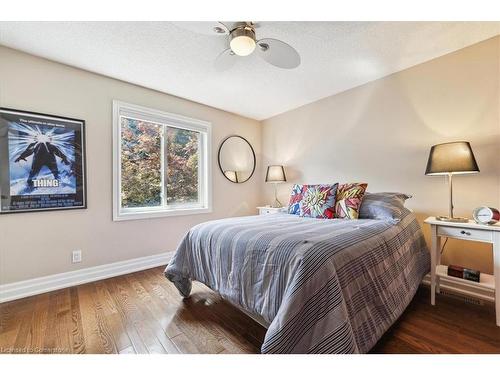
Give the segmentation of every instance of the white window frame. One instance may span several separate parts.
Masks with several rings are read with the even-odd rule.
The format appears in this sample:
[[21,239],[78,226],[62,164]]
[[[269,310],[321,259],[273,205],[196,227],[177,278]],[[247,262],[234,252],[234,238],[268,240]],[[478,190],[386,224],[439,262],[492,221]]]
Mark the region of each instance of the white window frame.
[[[113,221],[155,218],[181,215],[204,214],[212,212],[212,194],[211,123],[206,121],[186,117],[120,101],[113,100]],[[200,139],[199,168],[198,172],[199,184],[199,197],[201,204],[190,205],[151,207],[129,208],[122,208],[121,201],[121,116],[129,117],[171,126],[177,128],[200,132]],[[164,172],[164,157],[162,157],[162,176]],[[162,203],[165,198],[163,191],[166,187],[162,186]],[[164,152],[163,136],[162,138],[162,156]]]

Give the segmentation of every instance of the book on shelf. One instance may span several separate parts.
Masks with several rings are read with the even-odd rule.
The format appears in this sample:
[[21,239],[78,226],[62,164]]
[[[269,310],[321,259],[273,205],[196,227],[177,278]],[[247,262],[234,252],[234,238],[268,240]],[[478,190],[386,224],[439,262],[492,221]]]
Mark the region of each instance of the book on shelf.
[[480,282],[480,271],[466,268],[456,265],[449,265],[448,268],[447,272],[448,276],[450,276],[460,278],[467,280],[476,282]]

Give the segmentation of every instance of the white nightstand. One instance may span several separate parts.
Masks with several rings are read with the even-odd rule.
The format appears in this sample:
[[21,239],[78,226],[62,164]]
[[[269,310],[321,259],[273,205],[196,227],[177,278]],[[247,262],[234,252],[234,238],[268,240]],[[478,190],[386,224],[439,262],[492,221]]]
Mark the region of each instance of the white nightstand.
[[[467,295],[493,300],[495,302],[496,314],[496,324],[500,327],[500,225],[486,225],[478,224],[471,220],[467,223],[457,223],[440,221],[435,219],[435,217],[429,217],[424,221],[431,226],[431,237],[432,241],[431,250],[431,304],[435,306],[435,293],[439,291],[441,279],[445,280],[452,286],[450,288]],[[441,260],[441,237],[445,237],[471,241],[476,241],[489,243],[493,244],[494,275],[481,274],[479,283],[450,276],[447,275],[447,267],[440,264]],[[489,294],[494,297],[483,297]]]
[[259,211],[259,215],[263,215],[281,213],[287,213],[288,209],[288,207],[275,208],[271,207],[257,207],[258,211]]

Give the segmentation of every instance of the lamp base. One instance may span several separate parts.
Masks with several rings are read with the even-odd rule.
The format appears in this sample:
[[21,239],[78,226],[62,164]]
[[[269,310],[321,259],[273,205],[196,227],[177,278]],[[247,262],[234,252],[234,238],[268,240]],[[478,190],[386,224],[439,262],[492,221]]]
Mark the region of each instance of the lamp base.
[[438,216],[437,215],[436,220],[440,221],[449,222],[462,223],[466,223],[470,220],[468,218],[462,217],[456,217],[442,216]]
[[275,201],[271,204],[271,208],[282,208],[283,206],[281,202],[277,199],[275,199]]

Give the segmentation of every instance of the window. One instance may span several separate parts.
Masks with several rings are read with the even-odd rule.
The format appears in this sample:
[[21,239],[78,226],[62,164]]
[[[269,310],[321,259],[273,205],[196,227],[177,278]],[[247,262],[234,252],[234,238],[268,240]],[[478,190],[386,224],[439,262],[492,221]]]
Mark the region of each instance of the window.
[[210,123],[125,103],[113,101],[114,142],[114,199],[113,216],[114,220],[138,219],[173,215],[203,213],[211,212],[210,154],[211,134]]

